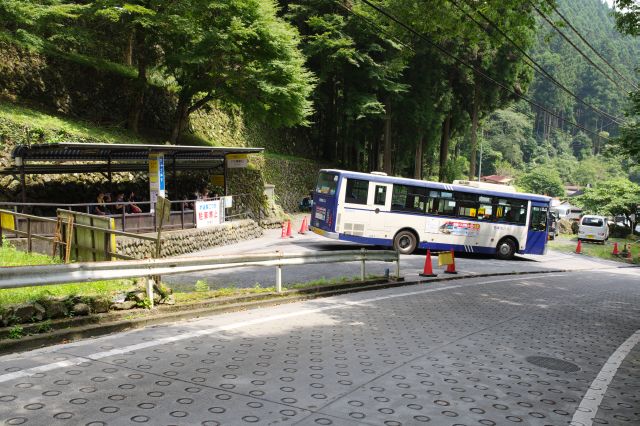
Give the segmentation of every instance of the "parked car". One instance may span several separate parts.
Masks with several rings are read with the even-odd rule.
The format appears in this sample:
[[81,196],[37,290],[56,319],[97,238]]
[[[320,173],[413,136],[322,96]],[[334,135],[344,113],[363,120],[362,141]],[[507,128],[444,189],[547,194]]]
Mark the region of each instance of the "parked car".
[[590,215],[586,215],[581,218],[578,233],[578,240],[583,240],[598,241],[604,243],[609,237],[609,228],[607,219],[603,216]]

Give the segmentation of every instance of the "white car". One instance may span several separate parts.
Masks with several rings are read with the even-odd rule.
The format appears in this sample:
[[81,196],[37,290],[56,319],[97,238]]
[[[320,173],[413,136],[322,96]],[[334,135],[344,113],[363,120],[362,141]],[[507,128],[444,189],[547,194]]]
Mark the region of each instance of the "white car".
[[604,243],[609,237],[609,229],[607,220],[604,216],[588,215],[584,215],[580,220],[578,234],[578,240],[585,240],[598,241]]

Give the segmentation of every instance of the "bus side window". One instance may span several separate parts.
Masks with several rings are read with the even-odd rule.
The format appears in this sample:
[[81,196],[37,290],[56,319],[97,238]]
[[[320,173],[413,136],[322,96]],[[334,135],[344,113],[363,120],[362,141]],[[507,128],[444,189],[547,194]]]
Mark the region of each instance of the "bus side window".
[[491,221],[493,218],[493,209],[492,198],[484,196],[479,196],[479,201],[477,219],[484,221]]
[[477,218],[478,214],[479,205],[478,201],[478,197],[476,194],[460,193],[462,192],[454,194],[457,200],[457,216],[465,218]]
[[387,187],[385,186],[376,186],[375,189],[374,204],[377,205],[385,205],[386,201],[386,195]]
[[498,199],[497,202],[495,214],[495,220],[499,222],[513,223],[522,225],[526,223],[526,208],[522,201],[510,199]]
[[345,198],[345,202],[349,203],[358,204],[367,204],[368,193],[369,185],[369,181],[348,178],[347,182]]
[[455,216],[456,210],[456,201],[452,199],[445,198],[441,198],[437,200],[438,202],[438,214],[450,216]]

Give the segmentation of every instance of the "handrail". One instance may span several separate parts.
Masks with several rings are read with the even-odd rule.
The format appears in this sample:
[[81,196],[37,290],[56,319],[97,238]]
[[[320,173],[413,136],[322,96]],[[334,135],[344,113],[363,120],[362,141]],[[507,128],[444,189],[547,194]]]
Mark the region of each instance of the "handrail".
[[[127,201],[115,202],[113,201],[109,203],[98,203],[94,202],[90,203],[66,203],[62,202],[58,203],[33,203],[11,202],[0,202],[0,206],[5,206],[7,205],[21,207],[28,206],[43,207],[56,207],[60,206],[71,207],[84,207],[98,205],[119,205],[123,204],[127,205],[136,204],[141,204],[143,205],[156,204],[152,201]],[[170,200],[170,204],[191,203],[204,200],[198,199],[189,199],[185,200]],[[224,198],[224,196],[219,196],[217,197],[211,197],[206,200],[208,201],[215,201]],[[241,194],[231,194],[232,197],[238,197],[252,195],[247,193]]]
[[[156,242],[158,238],[143,235],[120,231],[114,229],[102,228],[78,223],[74,222],[73,226],[75,227],[100,231],[110,234],[150,241]],[[22,218],[51,223],[56,223],[58,219],[37,216],[0,209],[0,213]],[[25,231],[16,230],[8,231],[12,233],[14,232],[23,233]],[[37,234],[32,236],[37,237]]]
[[[170,259],[154,259],[66,264],[19,267],[0,267],[0,289],[84,282],[100,280],[146,277],[150,278],[156,276],[198,272],[212,270],[258,266],[277,266],[276,290],[279,294],[282,290],[281,272],[284,265],[297,265],[361,261],[361,279],[365,280],[365,261],[396,262],[396,276],[400,276],[400,255],[395,251],[369,251],[362,249],[357,251],[290,253],[277,252],[273,253],[236,255],[228,256],[176,258]],[[153,300],[152,290],[148,284],[149,299]]]

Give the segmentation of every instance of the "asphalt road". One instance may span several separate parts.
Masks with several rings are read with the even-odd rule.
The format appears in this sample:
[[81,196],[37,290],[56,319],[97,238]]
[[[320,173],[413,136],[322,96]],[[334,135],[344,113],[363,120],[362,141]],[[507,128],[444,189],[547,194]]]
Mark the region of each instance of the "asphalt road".
[[[518,256],[512,261],[501,261],[492,256],[468,254],[457,254],[456,267],[460,275],[514,272],[531,272],[563,269],[581,270],[608,267],[617,268],[621,264],[591,259],[581,256],[550,251],[546,256]],[[280,229],[266,230],[262,238],[202,251],[189,256],[211,256],[253,253],[273,253],[280,251],[287,253],[294,253],[318,251],[358,250],[365,246],[329,239],[310,233],[304,235],[294,234],[294,238],[286,239],[280,238]],[[248,267],[231,270],[222,270],[170,276],[164,276],[162,279],[178,291],[192,291],[197,280],[205,280],[211,289],[229,287],[248,288],[258,284],[263,287],[275,286],[276,268]],[[359,277],[360,266],[359,262],[332,264],[329,268],[326,264],[283,267],[283,282],[285,286],[293,284],[321,280],[330,280]],[[419,249],[415,254],[401,257],[401,274],[409,279],[417,278],[419,272],[423,270],[426,252]],[[367,266],[366,274],[382,276],[388,270],[393,274],[396,268],[393,264],[381,262],[369,262]],[[437,259],[433,255],[432,260],[433,270],[437,273],[443,274],[444,268],[437,266]],[[382,250],[370,245],[367,250]],[[295,223],[299,227],[300,217]]]
[[572,272],[485,278],[471,277],[449,282],[422,284],[339,296],[216,316],[150,328],[0,358],[0,420],[3,424],[68,425],[118,425],[143,423],[155,425],[279,424],[286,425],[505,425],[510,424],[543,425],[640,424],[640,290],[638,269],[604,267]]

